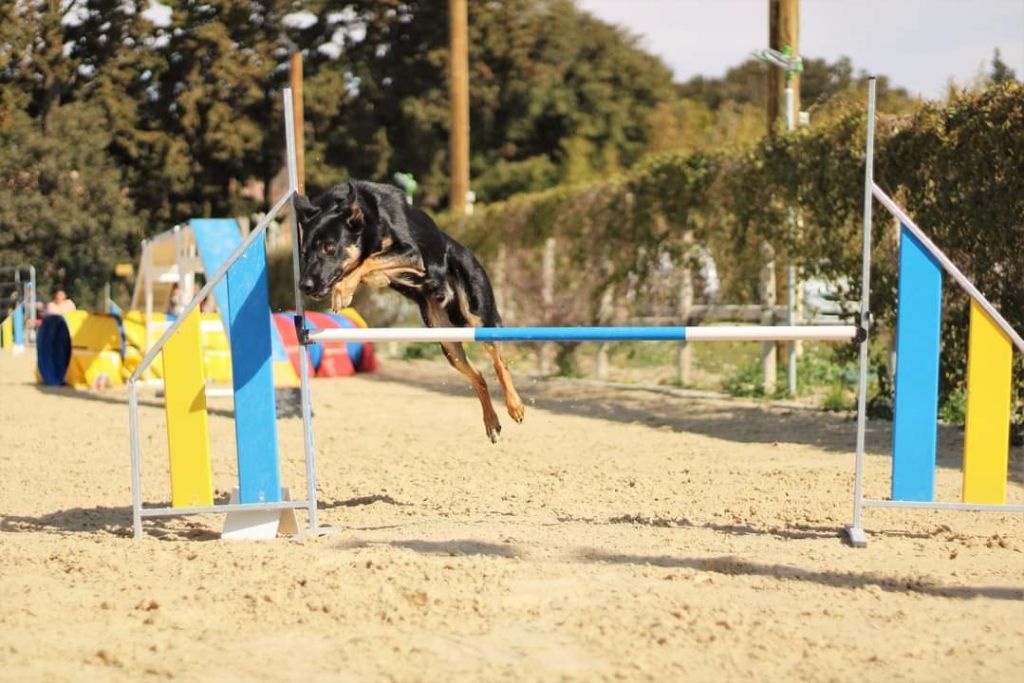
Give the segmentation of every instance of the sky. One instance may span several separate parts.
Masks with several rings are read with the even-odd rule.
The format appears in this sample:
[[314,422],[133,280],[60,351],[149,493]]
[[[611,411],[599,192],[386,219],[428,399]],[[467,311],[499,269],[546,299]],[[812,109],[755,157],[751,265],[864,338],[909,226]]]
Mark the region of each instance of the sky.
[[[930,98],[944,98],[950,78],[962,85],[972,82],[980,71],[988,71],[994,48],[1000,48],[1002,59],[1024,79],[1024,0],[800,0],[800,52],[806,57],[823,57],[832,62],[843,55],[851,57],[855,69],[889,76],[894,84],[908,89],[912,94]],[[680,82],[696,75],[720,76],[756,49],[768,46],[768,0],[577,0],[578,5],[605,21],[621,25],[642,38],[644,48],[665,60]]]

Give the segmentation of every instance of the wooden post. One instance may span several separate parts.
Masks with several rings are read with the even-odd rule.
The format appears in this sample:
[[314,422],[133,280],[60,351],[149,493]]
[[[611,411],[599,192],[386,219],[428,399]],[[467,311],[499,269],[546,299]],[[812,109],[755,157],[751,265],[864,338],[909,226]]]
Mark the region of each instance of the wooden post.
[[[795,128],[800,109],[800,73],[786,73],[783,69],[768,67],[767,107],[767,130],[769,135],[775,133],[780,117]],[[769,48],[783,52],[788,51],[794,55],[799,55],[799,0],[769,0]],[[798,286],[794,264],[786,263],[787,324],[797,324],[795,290]],[[790,395],[795,395],[797,354],[800,345],[796,342],[789,342],[786,346],[790,352],[782,358],[787,370],[787,385]],[[792,89],[792,111],[787,113],[785,109],[787,87]],[[765,393],[774,393],[775,379],[773,370],[771,380],[772,392],[768,392],[768,368],[766,364]],[[773,365],[777,354],[772,352]],[[785,259],[791,259],[791,255],[787,254]],[[793,230],[792,222],[788,227]]]
[[498,247],[498,252],[494,262],[494,274],[493,281],[495,300],[495,304],[500,315],[505,314],[506,310],[507,278],[506,268],[507,268],[507,247],[503,244]]
[[[690,318],[693,306],[693,276],[690,264],[691,251],[689,246],[692,242],[692,233],[688,231],[684,235],[683,239],[688,248],[684,252],[682,264],[679,274],[680,276],[677,305],[678,324],[685,326],[690,324]],[[679,346],[677,356],[677,379],[680,386],[688,386],[692,384],[692,349],[688,343],[684,341]]]
[[499,247],[499,253],[498,257],[501,270],[500,286],[502,290],[501,301],[499,311],[502,315],[503,323],[507,326],[513,326],[517,324],[518,318],[518,313],[516,305],[515,291],[514,287],[510,285],[511,277],[509,270],[509,264],[508,249],[504,244]]
[[[774,325],[774,312],[776,301],[776,283],[774,250],[769,244],[765,243],[762,248],[764,260],[761,276],[761,294],[763,310],[761,325]],[[765,395],[774,395],[776,390],[777,358],[778,343],[774,342],[763,342],[762,349],[763,385]]]
[[[788,46],[794,54],[799,54],[799,0],[769,0],[769,48],[782,51]],[[781,69],[769,67],[767,73],[768,80],[767,97],[767,129],[769,134],[773,133],[780,117],[784,117],[783,103],[785,99],[786,75]],[[794,91],[794,121],[798,116],[800,105],[800,74],[792,74],[791,85]]]
[[304,139],[303,135],[304,127],[303,88],[303,65],[301,52],[293,52],[290,57],[290,83],[294,105],[294,129],[296,152],[298,183],[299,192],[305,195],[304,174]]
[[[604,326],[611,325],[614,317],[614,296],[615,286],[610,284],[603,289],[598,311],[598,324]],[[609,374],[608,342],[599,342],[597,348],[595,367],[595,377],[600,380],[608,380]],[[604,266],[606,277],[611,275],[613,266],[607,259]]]
[[[542,260],[542,308],[545,325],[551,325],[553,321],[554,309],[555,268],[556,252],[556,241],[555,237],[549,237],[545,242]],[[540,374],[545,376],[552,374],[554,354],[554,345],[550,342],[541,343],[540,352]]]
[[468,21],[466,0],[449,0],[450,46],[449,58],[450,70],[450,192],[449,200],[450,210],[457,214],[465,213],[467,206],[467,194],[469,190],[469,134],[468,61]]

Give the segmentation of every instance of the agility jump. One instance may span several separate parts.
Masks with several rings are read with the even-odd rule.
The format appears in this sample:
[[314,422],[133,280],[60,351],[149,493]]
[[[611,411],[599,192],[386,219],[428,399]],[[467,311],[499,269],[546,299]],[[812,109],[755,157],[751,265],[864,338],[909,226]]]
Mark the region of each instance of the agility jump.
[[[233,249],[182,312],[151,347],[128,380],[132,471],[133,525],[135,538],[141,538],[143,518],[210,513],[227,513],[225,532],[238,538],[262,538],[297,531],[291,523],[294,509],[307,510],[310,530],[317,530],[316,480],[309,389],[309,350],[304,345],[298,349],[302,422],[305,436],[306,500],[289,500],[289,493],[280,480],[272,357],[272,330],[267,285],[265,230],[297,193],[298,187],[291,90],[284,90],[289,188],[245,239]],[[199,335],[199,305],[217,286],[222,290],[221,301],[229,303],[228,327],[231,349],[238,473],[238,486],[229,504],[214,504],[205,392]],[[143,507],[141,485],[142,458],[138,418],[138,382],[163,350],[165,367],[173,366],[174,372],[164,374],[173,501],[170,507]],[[296,288],[296,319],[304,319],[304,303]],[[298,244],[298,226],[292,211],[292,236]],[[298,251],[293,253],[296,282],[298,278]]]
[[[780,341],[803,340],[842,341],[860,344],[860,369],[854,497],[854,521],[847,529],[851,545],[866,545],[862,522],[863,507],[897,507],[1024,512],[1024,505],[1004,505],[1009,421],[1010,341],[1024,352],[1024,340],[872,180],[876,80],[869,80],[869,89],[861,309],[857,325],[809,326],[634,327],[563,327],[479,328],[443,327],[416,329],[370,328],[308,329],[300,290],[300,243],[296,211],[291,212],[296,333],[299,340],[301,403],[305,450],[307,500],[287,501],[280,482],[275,432],[244,454],[239,441],[239,493],[237,502],[213,505],[211,497],[194,504],[183,501],[168,508],[144,508],[141,499],[141,458],[136,381],[214,287],[237,262],[258,261],[263,248],[262,236],[270,222],[298,193],[291,90],[284,90],[289,189],[236,250],[231,254],[177,320],[153,346],[129,382],[134,528],[136,539],[142,535],[142,518],[215,512],[244,517],[231,527],[274,527],[282,510],[306,509],[309,533],[318,534],[314,437],[312,427],[307,345],[322,341],[518,342],[579,341]],[[901,221],[905,235],[901,242],[900,339],[898,343],[892,501],[863,498],[864,435],[866,422],[872,201],[875,196]],[[936,411],[915,409],[924,402],[937,405],[939,317],[934,309],[941,306],[941,265],[972,296],[971,358],[969,362],[967,452],[965,459],[965,503],[934,502]],[[269,340],[266,349],[247,349],[254,368],[236,378],[236,434],[239,422],[264,419],[275,431],[273,405],[262,398],[273,392],[267,367],[270,357]],[[912,298],[919,287],[919,269],[937,284],[924,289],[927,307]],[[193,379],[181,395],[198,399],[204,387]],[[906,311],[927,308],[929,329]],[[199,467],[202,492],[212,487],[204,479],[208,463]],[[265,312],[254,334],[267,325]],[[238,396],[252,396],[253,408]],[[259,267],[247,275],[258,280]]]
[[0,296],[6,296],[9,289],[13,289],[14,304],[7,316],[0,321],[0,348],[9,349],[16,354],[24,353],[26,342],[34,342],[36,331],[36,274],[34,266],[27,263],[15,266],[0,267],[0,276],[10,276],[0,280]]
[[[870,262],[873,199],[877,199],[900,224],[898,275],[896,373],[895,382],[891,485],[891,499],[865,499],[863,492],[868,344],[861,344],[853,521],[846,529],[851,544],[860,548],[867,544],[862,522],[863,507],[873,507],[1024,512],[1024,505],[1006,504],[1012,371],[1012,345],[1024,353],[1024,340],[976,287],[873,180],[876,81],[869,80],[865,172],[861,328],[869,329]],[[938,412],[939,359],[943,269],[971,297],[962,502],[947,502],[934,500]]]

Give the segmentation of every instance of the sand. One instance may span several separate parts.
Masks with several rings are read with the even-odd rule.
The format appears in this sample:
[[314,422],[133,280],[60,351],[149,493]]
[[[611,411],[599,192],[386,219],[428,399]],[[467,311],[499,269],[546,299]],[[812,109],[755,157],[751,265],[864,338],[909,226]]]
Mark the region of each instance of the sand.
[[[40,388],[32,382],[32,357],[0,354],[0,681],[302,681],[887,680],[1019,681],[1024,663],[1024,515],[868,511],[869,548],[850,549],[839,536],[851,513],[854,424],[847,416],[753,402],[559,380],[539,381],[514,368],[529,409],[523,426],[505,418],[502,443],[486,441],[476,401],[462,380],[441,361],[387,361],[380,375],[313,382],[321,521],[335,531],[319,538],[242,543],[219,541],[220,515],[147,521],[145,540],[132,541],[127,413],[123,388],[100,393]],[[167,502],[166,441],[159,398],[147,391],[142,408],[145,501]],[[231,401],[211,400],[216,485],[221,498],[233,483]],[[872,423],[869,433],[868,494],[884,497],[888,483],[888,423]],[[302,492],[301,424],[294,418],[279,421],[284,482]],[[942,428],[938,489],[946,500],[958,497],[960,431]],[[1024,502],[1017,451],[1010,498]]]

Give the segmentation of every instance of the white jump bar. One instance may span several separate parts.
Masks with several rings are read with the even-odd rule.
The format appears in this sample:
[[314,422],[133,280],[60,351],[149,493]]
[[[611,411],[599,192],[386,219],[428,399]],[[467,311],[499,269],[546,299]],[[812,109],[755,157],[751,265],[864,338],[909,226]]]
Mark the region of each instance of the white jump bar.
[[812,326],[734,326],[658,327],[522,327],[500,328],[355,328],[309,329],[307,338],[311,341],[380,342],[392,341],[411,342],[548,342],[623,341],[791,341],[795,340],[844,341],[859,341],[858,328],[852,325]]

